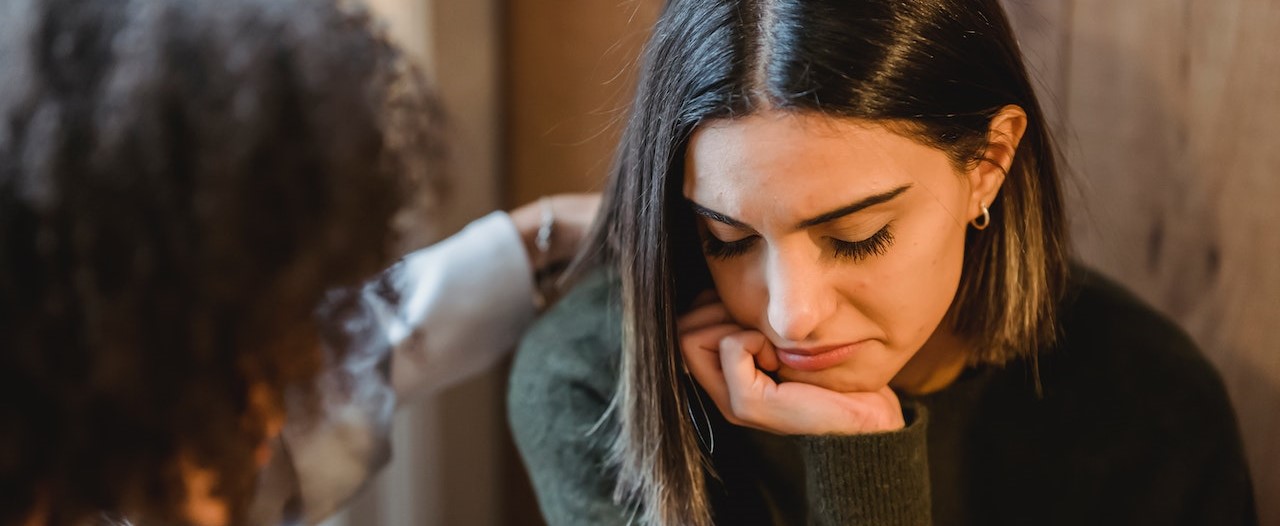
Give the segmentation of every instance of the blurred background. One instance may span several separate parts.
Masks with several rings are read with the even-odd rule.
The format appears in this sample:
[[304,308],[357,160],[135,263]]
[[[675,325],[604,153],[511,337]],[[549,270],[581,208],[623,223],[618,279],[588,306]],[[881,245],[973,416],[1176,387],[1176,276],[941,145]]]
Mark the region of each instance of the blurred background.
[[[1264,525],[1280,525],[1280,360],[1280,158],[1280,0],[1005,0],[1061,147],[1067,168],[1073,233],[1080,258],[1121,281],[1181,324],[1193,335],[1224,377],[1239,416]],[[661,5],[660,0],[367,0],[395,38],[430,72],[452,117],[454,188],[447,220],[451,231],[495,208],[512,208],[547,193],[600,190],[632,83],[633,62]],[[394,465],[331,526],[534,525],[542,522],[504,424],[505,368],[412,405],[397,417]]]

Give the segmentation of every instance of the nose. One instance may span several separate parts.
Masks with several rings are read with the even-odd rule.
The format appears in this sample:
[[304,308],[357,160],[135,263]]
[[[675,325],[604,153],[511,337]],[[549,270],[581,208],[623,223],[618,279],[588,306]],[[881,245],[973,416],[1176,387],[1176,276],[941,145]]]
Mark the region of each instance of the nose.
[[768,289],[767,317],[770,325],[777,335],[789,342],[801,342],[817,338],[817,330],[834,308],[834,302],[830,301],[831,294],[826,290],[821,265],[807,254],[785,254],[780,250],[771,255],[766,271],[766,282]]

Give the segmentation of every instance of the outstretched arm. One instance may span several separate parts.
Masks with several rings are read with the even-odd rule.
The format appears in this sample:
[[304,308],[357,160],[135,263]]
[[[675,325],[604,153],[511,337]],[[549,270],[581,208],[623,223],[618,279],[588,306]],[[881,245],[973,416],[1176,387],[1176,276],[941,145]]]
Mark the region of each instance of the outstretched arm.
[[[389,427],[396,406],[440,390],[488,369],[510,350],[534,318],[535,276],[539,269],[571,257],[594,216],[598,195],[563,195],[530,204],[511,213],[493,212],[439,243],[412,253],[359,290],[358,315],[338,321],[349,350],[342,363],[333,365],[320,382],[329,384],[317,420],[307,423],[289,421],[275,447],[275,457],[262,476],[253,524],[277,524],[292,516],[315,522],[333,513],[389,460]],[[551,207],[550,237],[545,207]],[[538,234],[551,241],[539,248]]]

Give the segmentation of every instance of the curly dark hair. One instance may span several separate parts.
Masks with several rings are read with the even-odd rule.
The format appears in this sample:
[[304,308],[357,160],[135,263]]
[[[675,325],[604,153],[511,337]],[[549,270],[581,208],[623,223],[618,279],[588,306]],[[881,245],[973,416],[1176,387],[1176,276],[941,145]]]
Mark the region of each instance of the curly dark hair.
[[49,525],[78,524],[99,515],[125,512],[157,521],[180,522],[186,495],[180,467],[187,461],[217,473],[216,495],[228,501],[233,522],[243,515],[257,469],[253,455],[267,433],[249,400],[250,390],[265,387],[280,408],[285,391],[311,394],[323,361],[315,312],[325,290],[360,282],[390,262],[397,218],[408,197],[435,189],[440,148],[436,108],[415,72],[359,9],[319,0],[6,0],[0,3],[0,523],[12,525],[43,514]]

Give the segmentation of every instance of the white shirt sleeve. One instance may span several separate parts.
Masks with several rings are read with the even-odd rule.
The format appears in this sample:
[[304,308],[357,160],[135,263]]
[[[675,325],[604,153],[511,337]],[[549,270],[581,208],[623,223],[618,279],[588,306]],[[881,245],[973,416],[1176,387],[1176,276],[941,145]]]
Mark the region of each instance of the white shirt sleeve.
[[331,303],[352,302],[331,324],[347,351],[340,363],[332,364],[319,381],[322,398],[318,415],[311,423],[288,422],[274,448],[276,456],[261,475],[250,522],[257,525],[291,523],[300,519],[313,524],[333,513],[362,487],[390,458],[390,426],[395,406],[449,386],[485,370],[512,349],[535,315],[533,275],[518,232],[507,214],[494,211],[448,239],[411,254],[358,290],[337,292],[330,296]]
[[392,384],[401,402],[445,388],[487,369],[513,348],[535,314],[533,276],[518,231],[507,213],[495,212],[476,221],[454,236],[438,244],[411,254],[387,274],[384,280],[393,290],[401,292],[398,311],[386,332],[395,347],[391,363]]

